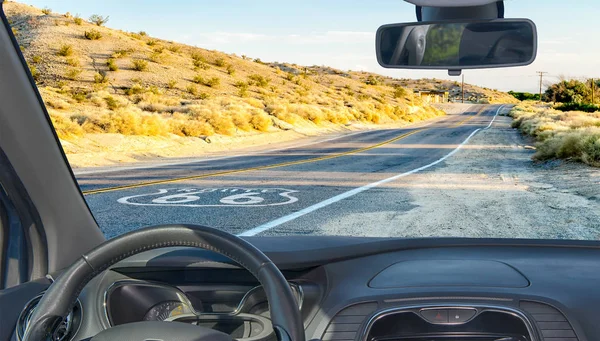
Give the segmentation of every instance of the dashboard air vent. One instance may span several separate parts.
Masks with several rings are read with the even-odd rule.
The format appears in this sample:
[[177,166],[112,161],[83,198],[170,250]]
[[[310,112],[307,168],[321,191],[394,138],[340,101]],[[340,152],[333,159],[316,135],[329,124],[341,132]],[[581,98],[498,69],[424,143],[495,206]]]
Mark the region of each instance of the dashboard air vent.
[[322,338],[323,341],[351,341],[355,340],[357,334],[362,324],[368,316],[369,316],[378,308],[378,304],[375,302],[368,302],[366,303],[360,303],[345,308],[338,313],[332,320],[326,330]]
[[579,341],[572,327],[563,314],[556,309],[548,305],[540,303],[527,301],[520,301],[520,308],[529,313],[540,330],[544,341]]

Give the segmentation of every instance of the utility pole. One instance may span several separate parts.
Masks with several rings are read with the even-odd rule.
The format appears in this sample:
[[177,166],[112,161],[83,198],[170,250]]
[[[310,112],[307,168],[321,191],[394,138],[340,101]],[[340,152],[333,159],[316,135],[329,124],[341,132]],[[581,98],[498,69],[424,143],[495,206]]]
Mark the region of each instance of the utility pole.
[[591,88],[592,92],[591,93],[592,105],[596,104],[595,103],[594,99],[595,85],[595,81],[593,77],[591,80],[592,85],[591,83]]
[[462,103],[464,103],[465,92],[464,89],[464,72],[462,75],[462,83],[461,87],[462,93]]
[[539,71],[536,72],[540,75],[539,92],[539,97],[540,103],[542,100],[542,93],[543,79],[543,75],[546,74],[547,74],[547,72]]

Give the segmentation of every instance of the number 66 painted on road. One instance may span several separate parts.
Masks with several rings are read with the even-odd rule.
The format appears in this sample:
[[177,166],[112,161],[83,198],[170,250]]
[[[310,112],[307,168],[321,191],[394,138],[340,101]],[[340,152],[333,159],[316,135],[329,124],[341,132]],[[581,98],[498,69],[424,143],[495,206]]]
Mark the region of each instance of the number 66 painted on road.
[[[194,207],[224,207],[228,206],[253,207],[276,206],[290,204],[299,200],[290,194],[298,191],[280,188],[264,188],[260,189],[254,188],[184,188],[182,189],[161,189],[157,192],[131,196],[121,198],[116,201],[122,204],[141,206],[171,206]],[[205,202],[195,203],[201,200]]]

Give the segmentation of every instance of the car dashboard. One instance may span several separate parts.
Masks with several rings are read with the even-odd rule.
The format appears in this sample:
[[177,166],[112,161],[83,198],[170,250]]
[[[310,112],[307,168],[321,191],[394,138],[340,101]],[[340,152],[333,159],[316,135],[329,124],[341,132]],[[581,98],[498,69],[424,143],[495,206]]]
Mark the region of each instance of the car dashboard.
[[[302,316],[308,340],[339,341],[463,341],[467,340],[572,341],[597,339],[600,334],[596,311],[600,303],[600,296],[596,292],[600,286],[600,250],[590,245],[534,245],[524,242],[480,244],[463,240],[449,241],[442,245],[421,241],[414,243],[358,239],[331,240],[305,244],[306,253],[296,253],[304,246],[286,247],[288,240],[282,239],[279,245],[257,240],[252,241],[260,248],[264,244],[265,252],[278,265],[289,282]],[[116,325],[147,320],[175,321],[196,324],[229,333],[234,339],[253,341],[274,339],[267,301],[261,286],[253,276],[225,257],[208,251],[184,248],[171,248],[142,253],[119,263],[95,278],[84,288],[64,333],[66,339],[91,337],[102,330]],[[27,314],[35,305],[29,304],[22,313],[16,330],[23,329]]]

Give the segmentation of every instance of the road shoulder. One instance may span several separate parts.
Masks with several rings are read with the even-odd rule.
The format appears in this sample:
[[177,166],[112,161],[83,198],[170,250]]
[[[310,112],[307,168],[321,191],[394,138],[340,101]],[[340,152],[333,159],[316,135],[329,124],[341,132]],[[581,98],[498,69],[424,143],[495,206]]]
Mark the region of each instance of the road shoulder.
[[391,191],[381,200],[394,201],[398,196],[409,197],[405,211],[385,211],[360,213],[326,225],[320,233],[330,234],[411,237],[473,237],[575,239],[600,239],[600,170],[583,165],[558,161],[541,164],[534,163],[531,158],[534,151],[526,148],[527,142],[518,132],[510,127],[511,118],[499,116],[491,129],[481,131],[475,136],[457,153],[436,168],[412,175],[395,184],[395,191]]

